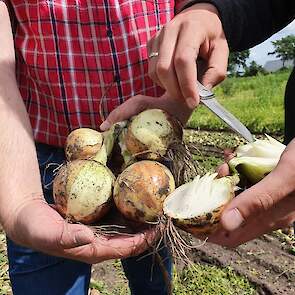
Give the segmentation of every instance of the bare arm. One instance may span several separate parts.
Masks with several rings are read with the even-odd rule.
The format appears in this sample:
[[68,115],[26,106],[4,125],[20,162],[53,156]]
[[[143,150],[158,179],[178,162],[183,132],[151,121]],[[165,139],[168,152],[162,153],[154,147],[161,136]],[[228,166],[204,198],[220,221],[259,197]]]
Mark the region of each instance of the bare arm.
[[15,73],[15,56],[12,33],[10,24],[9,15],[5,4],[0,1],[0,41],[0,107],[0,172],[0,220],[5,229],[9,230],[11,220],[12,212],[20,210],[22,206],[35,199],[42,200],[42,191],[38,166],[32,131],[27,113],[16,82]]

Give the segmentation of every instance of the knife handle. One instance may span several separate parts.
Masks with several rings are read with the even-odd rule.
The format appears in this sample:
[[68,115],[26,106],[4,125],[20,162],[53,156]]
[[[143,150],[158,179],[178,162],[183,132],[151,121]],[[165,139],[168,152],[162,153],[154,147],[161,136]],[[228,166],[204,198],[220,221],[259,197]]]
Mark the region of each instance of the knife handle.
[[203,99],[209,99],[214,97],[214,95],[212,91],[208,89],[198,81],[197,80],[197,85],[199,92],[199,96]]

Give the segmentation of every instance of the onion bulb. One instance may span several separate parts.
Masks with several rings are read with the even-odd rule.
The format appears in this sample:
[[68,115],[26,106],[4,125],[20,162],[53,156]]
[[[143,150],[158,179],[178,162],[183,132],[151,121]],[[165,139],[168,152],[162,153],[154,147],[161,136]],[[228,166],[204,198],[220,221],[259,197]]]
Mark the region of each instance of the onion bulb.
[[90,160],[74,160],[62,166],[55,178],[53,184],[53,195],[57,211],[63,216],[73,221],[80,222],[86,224],[90,224],[97,221],[107,213],[111,203],[114,177],[111,171],[106,167],[100,163]]
[[125,144],[128,151],[132,156],[141,159],[159,160],[165,155],[171,143],[182,138],[182,129],[179,122],[163,110],[157,109],[148,109],[133,117],[128,127],[127,133],[125,137]]
[[163,213],[163,203],[165,199],[175,188],[174,178],[168,168],[160,163],[153,161],[145,160],[134,163],[125,169],[118,177],[114,186],[114,193],[113,197],[117,208],[128,219],[144,223],[157,221]]
[[273,138],[267,135],[265,140],[256,140],[252,143],[249,143],[245,145],[239,147],[235,150],[236,156],[229,161],[229,165],[232,170],[236,171],[246,178],[252,185],[258,182],[262,179],[275,168],[279,161],[280,157],[286,146]]
[[104,139],[103,134],[93,129],[87,128],[78,128],[73,131],[68,135],[65,146],[65,154],[68,161],[71,161],[77,159],[92,159],[102,163],[106,165],[107,159],[107,154],[106,150],[103,145]]
[[207,234],[213,232],[217,226],[221,216],[221,214],[226,204],[228,204],[234,196],[235,187],[238,181],[237,176],[233,176],[217,178],[217,173],[212,174],[208,173],[202,177],[196,176],[193,181],[180,186],[165,199],[163,206],[163,211],[166,216],[171,218],[176,225],[184,230],[193,234]]

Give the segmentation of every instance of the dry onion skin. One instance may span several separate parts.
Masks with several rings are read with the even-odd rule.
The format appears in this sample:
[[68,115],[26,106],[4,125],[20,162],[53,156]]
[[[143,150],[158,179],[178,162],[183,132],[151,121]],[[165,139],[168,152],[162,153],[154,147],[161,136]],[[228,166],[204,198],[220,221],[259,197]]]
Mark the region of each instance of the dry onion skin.
[[126,168],[118,177],[115,183],[113,196],[116,206],[121,213],[127,218],[134,221],[144,223],[157,222],[163,214],[163,203],[166,198],[175,188],[175,184],[173,176],[167,167],[155,161],[144,160],[135,163]]
[[266,139],[260,140],[256,140],[252,143],[249,143],[239,147],[235,150],[236,156],[229,161],[229,165],[232,171],[237,172],[242,176],[246,178],[252,185],[260,181],[276,167],[284,150],[285,150],[286,146],[270,136],[266,135]]
[[102,218],[108,211],[111,205],[114,177],[111,171],[105,166],[95,161],[89,160],[74,160],[61,167],[53,182],[53,195],[57,211],[64,217],[72,221],[86,224],[90,224],[95,222]]
[[128,129],[124,139],[125,141],[126,148],[131,155],[140,159],[160,160],[166,154],[170,144],[175,141],[182,139],[182,128],[179,122],[165,111],[158,109],[148,109],[133,117],[128,126]]
[[208,173],[202,177],[198,176],[194,178],[194,180],[179,187],[172,193],[168,196],[164,202],[163,208],[165,216],[171,218],[174,224],[180,228],[188,232],[196,235],[213,233],[219,222],[224,207],[231,201],[234,196],[235,187],[239,180],[237,176],[232,176],[217,178],[217,173],[212,174]]
[[65,146],[65,154],[68,161],[79,159],[92,159],[102,163],[106,165],[107,159],[107,154],[106,150],[103,145],[104,139],[103,133],[102,133],[90,128],[79,128],[74,130],[68,135]]

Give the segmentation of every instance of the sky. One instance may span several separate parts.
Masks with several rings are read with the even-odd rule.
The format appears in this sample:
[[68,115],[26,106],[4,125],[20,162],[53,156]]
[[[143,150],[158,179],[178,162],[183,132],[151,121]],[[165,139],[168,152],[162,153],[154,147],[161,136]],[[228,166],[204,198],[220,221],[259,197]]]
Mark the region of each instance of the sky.
[[250,58],[249,56],[250,61],[254,60],[255,61],[259,64],[263,66],[265,63],[267,61],[276,59],[275,55],[267,55],[268,52],[272,52],[274,48],[271,42],[272,41],[274,41],[291,34],[295,35],[295,21],[291,23],[286,27],[262,43],[261,44],[254,47],[250,50]]

